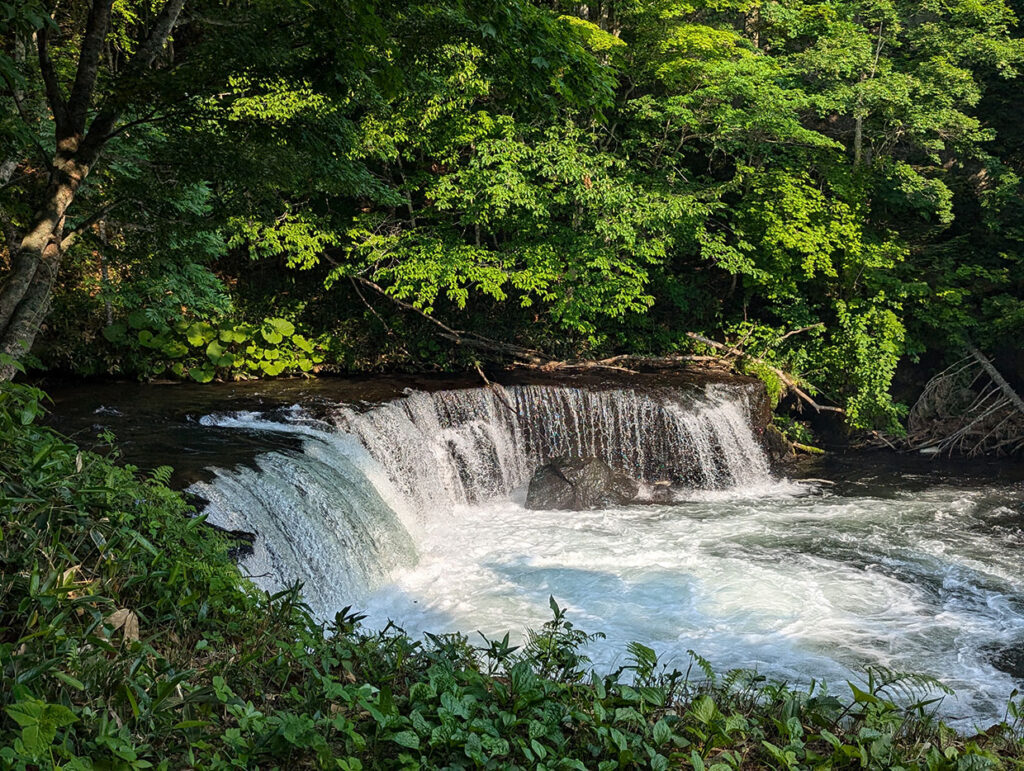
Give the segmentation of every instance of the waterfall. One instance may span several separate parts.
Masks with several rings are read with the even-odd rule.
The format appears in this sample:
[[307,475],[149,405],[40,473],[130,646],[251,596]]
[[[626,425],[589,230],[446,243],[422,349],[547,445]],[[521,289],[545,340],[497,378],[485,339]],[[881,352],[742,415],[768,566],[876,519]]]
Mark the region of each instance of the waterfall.
[[590,390],[563,386],[527,385],[410,393],[390,402],[367,406],[335,405],[315,416],[299,407],[272,414],[240,413],[202,417],[204,425],[251,431],[287,432],[302,437],[302,450],[266,452],[255,459],[255,468],[215,469],[212,481],[194,484],[189,490],[209,501],[203,513],[213,525],[257,534],[252,554],[241,559],[242,567],[260,587],[273,591],[303,580],[305,598],[318,616],[325,617],[386,581],[393,569],[416,562],[416,533],[432,518],[443,517],[458,506],[509,497],[543,461],[558,456],[598,456],[628,475],[646,482],[669,481],[700,489],[720,489],[761,485],[770,479],[767,460],[751,429],[751,392],[747,387],[714,385],[693,393],[664,388],[641,391],[625,388]]

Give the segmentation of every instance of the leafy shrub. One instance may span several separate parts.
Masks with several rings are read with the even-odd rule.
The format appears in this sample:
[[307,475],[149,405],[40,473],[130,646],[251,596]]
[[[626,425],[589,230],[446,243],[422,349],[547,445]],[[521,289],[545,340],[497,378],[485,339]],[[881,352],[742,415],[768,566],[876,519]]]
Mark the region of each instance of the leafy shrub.
[[806,423],[784,415],[773,415],[773,423],[786,439],[791,442],[796,442],[805,445],[812,445],[815,440],[814,434]]
[[104,329],[104,336],[112,343],[141,353],[146,363],[146,374],[168,373],[179,378],[188,377],[200,383],[211,382],[215,377],[241,379],[299,373],[306,374],[317,369],[324,359],[322,340],[312,340],[298,333],[293,323],[283,318],[267,318],[260,324],[234,323],[227,319],[214,323],[203,320],[191,322],[179,320],[169,323],[139,310],[130,314],[125,322],[113,324]]

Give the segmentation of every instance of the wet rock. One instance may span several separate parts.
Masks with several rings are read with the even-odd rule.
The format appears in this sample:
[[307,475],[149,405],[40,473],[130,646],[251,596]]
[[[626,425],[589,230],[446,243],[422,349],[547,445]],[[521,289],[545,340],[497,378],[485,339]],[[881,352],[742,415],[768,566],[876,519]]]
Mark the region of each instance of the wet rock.
[[1024,680],[1024,647],[1016,646],[1001,648],[994,649],[990,651],[990,663],[997,669],[1019,680]]
[[777,461],[792,458],[795,454],[792,445],[778,428],[770,424],[764,428],[762,435],[762,441],[772,460]]
[[651,487],[648,502],[653,503],[669,503],[673,501],[673,491],[670,482],[657,482]]
[[629,503],[636,497],[639,487],[636,481],[623,474],[615,472],[606,462],[596,458],[558,458],[539,468],[531,480],[527,497],[526,508],[538,510],[582,510]]
[[246,557],[251,556],[254,552],[254,544],[257,537],[255,533],[239,530],[231,530],[217,526],[207,521],[206,525],[222,533],[232,544],[228,550],[228,555],[236,561]]

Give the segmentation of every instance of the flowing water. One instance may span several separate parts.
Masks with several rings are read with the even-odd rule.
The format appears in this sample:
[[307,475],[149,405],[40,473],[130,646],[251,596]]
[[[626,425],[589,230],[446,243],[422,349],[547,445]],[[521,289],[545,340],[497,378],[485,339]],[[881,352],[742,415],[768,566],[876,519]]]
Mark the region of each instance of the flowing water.
[[[692,648],[720,668],[743,667],[799,683],[822,678],[835,685],[859,678],[868,664],[933,675],[958,691],[941,708],[946,717],[968,727],[999,720],[1011,690],[1023,684],[1011,674],[1024,641],[1024,524],[1019,483],[958,486],[909,481],[905,486],[847,485],[843,488],[775,479],[750,427],[747,391],[718,385],[697,393],[514,386],[411,394],[364,410],[339,405],[313,415],[298,408],[271,413],[217,413],[201,419],[206,426],[301,437],[301,448],[264,453],[251,468],[222,469],[190,489],[210,502],[205,511],[215,525],[258,533],[254,551],[241,564],[258,584],[272,590],[301,579],[309,605],[324,619],[348,604],[365,610],[368,624],[382,627],[391,619],[411,633],[479,630],[489,637],[540,625],[549,617],[548,598],[553,595],[578,627],[608,635],[588,650],[597,668],[608,671],[622,663],[626,643],[636,639],[654,648],[668,666],[685,666]],[[533,511],[524,508],[525,483],[539,463],[559,455],[597,455],[644,482],[673,481],[673,502],[581,512]]]
[[[667,666],[686,667],[692,648],[722,669],[742,667],[795,682],[824,678],[837,691],[872,665],[933,675],[958,691],[941,705],[942,714],[966,730],[999,720],[1012,689],[1024,687],[1024,484],[1006,472],[975,479],[899,471],[890,455],[880,464],[859,459],[821,471],[839,484],[775,478],[751,427],[752,392],[738,386],[710,385],[702,389],[605,387],[595,388],[535,385],[408,392],[383,403],[288,392],[284,398],[304,405],[284,409],[247,397],[255,411],[226,413],[217,403],[174,420],[171,435],[156,421],[129,434],[129,452],[148,442],[166,456],[208,466],[211,454],[227,463],[191,485],[214,525],[258,534],[251,554],[240,559],[242,570],[268,591],[302,580],[308,605],[324,620],[349,604],[368,614],[366,624],[382,628],[391,619],[411,633],[478,630],[491,637],[539,626],[550,617],[548,598],[553,595],[578,627],[608,635],[587,650],[597,668],[608,671],[622,664],[626,643],[635,640],[654,648]],[[523,506],[528,477],[546,458],[597,455],[650,486],[671,481],[673,501],[581,512],[531,511]],[[109,393],[89,419],[114,421]],[[183,403],[195,406],[192,392],[180,391]],[[245,447],[244,460],[227,451]]]

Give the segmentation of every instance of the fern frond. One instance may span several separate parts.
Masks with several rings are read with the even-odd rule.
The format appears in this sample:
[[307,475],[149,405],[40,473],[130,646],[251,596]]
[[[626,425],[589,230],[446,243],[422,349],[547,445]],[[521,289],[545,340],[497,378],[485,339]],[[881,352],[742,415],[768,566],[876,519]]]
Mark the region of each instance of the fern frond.
[[867,676],[868,692],[876,696],[886,696],[903,700],[914,700],[937,692],[947,695],[954,695],[954,690],[940,681],[935,677],[923,674],[898,671],[882,666],[869,666],[864,668]]

